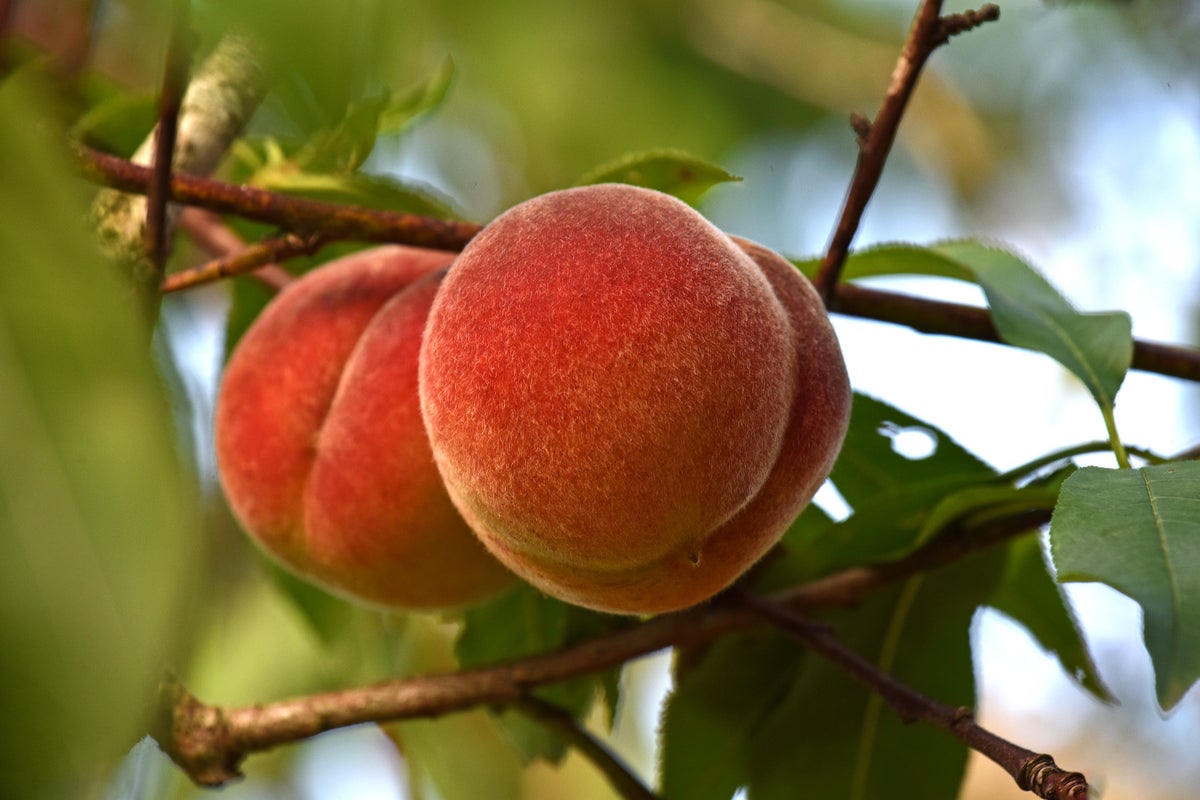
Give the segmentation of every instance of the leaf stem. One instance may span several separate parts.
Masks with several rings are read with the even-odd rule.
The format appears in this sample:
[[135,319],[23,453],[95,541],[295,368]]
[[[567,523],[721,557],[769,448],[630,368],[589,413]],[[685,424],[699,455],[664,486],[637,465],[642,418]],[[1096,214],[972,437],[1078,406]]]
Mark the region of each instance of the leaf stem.
[[[1082,443],[1051,452],[997,475],[995,479],[996,483],[1011,483],[1050,465],[1081,455],[1112,450],[1112,440],[1098,440],[1092,442]],[[1165,463],[1170,460],[1147,449],[1129,445],[1127,452],[1150,463]]]
[[1131,466],[1127,450],[1122,443],[1116,427],[1114,409],[1111,404],[1105,404],[1101,408],[1112,449],[1120,468],[1128,470]]

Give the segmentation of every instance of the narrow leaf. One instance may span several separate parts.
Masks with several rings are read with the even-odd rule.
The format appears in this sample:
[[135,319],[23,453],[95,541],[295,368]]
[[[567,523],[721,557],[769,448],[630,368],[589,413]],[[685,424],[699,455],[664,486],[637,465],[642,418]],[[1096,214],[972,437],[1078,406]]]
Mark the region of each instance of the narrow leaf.
[[1158,700],[1164,709],[1172,708],[1200,677],[1200,462],[1194,461],[1111,471],[1093,466],[1079,470],[1064,483],[1050,531],[1052,555],[1060,581],[1103,582],[1138,602],[1143,609],[1145,641],[1155,668]]
[[350,204],[448,219],[460,218],[448,200],[439,196],[429,187],[406,183],[390,177],[354,172],[323,172],[302,170],[290,161],[267,166],[255,173],[249,182],[256,187],[317,200]]
[[[893,243],[872,246],[851,253],[845,263],[842,274],[843,280],[848,280],[897,275],[912,275],[949,278],[964,281],[974,281],[972,273],[959,262],[927,247],[911,244]],[[811,279],[815,277],[822,260],[818,257],[795,262],[797,268]]]
[[448,95],[455,75],[455,66],[453,60],[447,56],[425,81],[407,91],[393,93],[379,118],[378,134],[394,134],[403,131],[419,118],[436,110],[444,101]]
[[723,182],[740,181],[740,178],[704,160],[680,151],[668,150],[657,150],[648,152],[631,154],[596,168],[576,181],[577,186],[614,182],[625,183],[661,191],[694,205],[705,192],[713,186]]

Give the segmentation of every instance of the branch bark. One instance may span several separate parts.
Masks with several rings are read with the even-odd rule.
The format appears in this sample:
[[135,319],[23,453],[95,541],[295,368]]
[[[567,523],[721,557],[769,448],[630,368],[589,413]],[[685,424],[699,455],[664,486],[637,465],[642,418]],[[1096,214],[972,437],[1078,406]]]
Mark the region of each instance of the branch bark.
[[1047,800],[1088,800],[1088,782],[1082,774],[1059,769],[1049,755],[1036,753],[1006,740],[978,725],[969,709],[951,707],[930,698],[880,670],[868,660],[845,647],[827,627],[817,624],[786,608],[748,591],[736,590],[730,595],[735,602],[793,635],[811,649],[841,668],[871,691],[877,694],[906,722],[920,720],[936,725],[1005,769],[1023,791],[1030,791]]
[[[171,199],[177,202],[278,226],[299,234],[322,234],[330,240],[352,240],[402,244],[454,251],[461,250],[482,226],[462,221],[450,221],[410,214],[314,201],[188,175],[174,174],[171,184]],[[830,312],[905,325],[924,332],[1002,343],[986,309],[845,284],[831,300]],[[1135,339],[1133,369],[1200,382],[1200,349]],[[86,177],[124,192],[144,193],[151,178],[151,170],[118,157],[80,146],[77,152]]]
[[[717,602],[660,617],[555,651],[477,670],[412,678],[276,702],[226,709],[202,703],[176,682],[166,687],[165,719],[154,737],[196,784],[216,786],[239,776],[238,767],[246,755],[307,738],[332,729],[368,722],[385,722],[418,717],[434,717],[482,705],[512,705],[536,687],[611,668],[666,648],[699,645],[758,622],[752,611]],[[877,587],[921,573],[995,545],[1049,521],[1050,509],[1033,508],[976,526],[957,525],[907,557],[891,563],[850,569],[772,596],[772,601],[798,611],[853,604]]]
[[861,115],[852,115],[851,125],[858,137],[859,155],[839,219],[814,282],[817,291],[828,306],[835,293],[840,274],[870,199],[878,184],[908,103],[916,87],[920,73],[932,52],[953,36],[1000,17],[998,7],[989,3],[978,10],[941,17],[942,0],[925,0],[916,15],[895,68],[883,102],[873,123]]

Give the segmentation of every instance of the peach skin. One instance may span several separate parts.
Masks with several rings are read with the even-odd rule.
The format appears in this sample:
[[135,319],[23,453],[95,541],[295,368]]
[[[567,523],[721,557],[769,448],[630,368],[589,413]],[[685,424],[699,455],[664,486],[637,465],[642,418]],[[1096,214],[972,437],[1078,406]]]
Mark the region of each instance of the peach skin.
[[436,461],[452,499],[485,545],[514,572],[554,597],[599,610],[636,614],[665,612],[700,603],[733,582],[773,545],[827,476],[844,438],[850,410],[849,384],[836,337],[815,290],[787,261],[759,246],[727,236],[688,206],[664,193],[611,183],[553,192],[520,204],[488,224],[455,261],[431,309],[420,358],[420,401]]
[[481,546],[449,500],[433,461],[419,409],[417,357],[428,311],[453,254],[395,246],[368,249],[317,268],[280,292],[244,335],[227,364],[216,408],[215,436],[220,477],[234,514],[266,553],[299,575],[346,597],[386,607],[441,608],[465,605],[490,595],[512,582],[512,576]]

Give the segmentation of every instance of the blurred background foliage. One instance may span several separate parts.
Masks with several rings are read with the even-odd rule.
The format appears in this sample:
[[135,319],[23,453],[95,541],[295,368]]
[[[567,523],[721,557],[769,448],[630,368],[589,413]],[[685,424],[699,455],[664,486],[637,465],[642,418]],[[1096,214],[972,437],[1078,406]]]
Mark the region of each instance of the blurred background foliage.
[[[0,238],[5,256],[0,336],[37,344],[2,361],[0,411],[9,424],[31,413],[14,405],[19,379],[51,375],[44,392],[76,406],[43,405],[47,419],[89,420],[30,445],[31,424],[2,426],[0,496],[4,541],[32,533],[12,503],[33,491],[19,464],[66,458],[81,498],[103,493],[119,504],[79,522],[46,514],[34,532],[70,562],[120,582],[121,602],[164,610],[120,635],[79,610],[94,601],[68,568],[37,593],[15,588],[2,620],[0,727],[11,761],[47,766],[48,737],[69,729],[95,743],[96,720],[118,720],[98,749],[73,762],[82,775],[133,745],[150,709],[147,691],[162,657],[205,701],[241,704],[454,665],[454,627],[435,617],[386,618],[352,608],[273,570],[237,532],[214,483],[208,424],[230,294],[227,284],[170,300],[159,327],[159,382],[150,381],[150,350],[129,362],[131,330],[116,289],[89,284],[99,271],[76,238],[43,235],[75,224],[77,184],[46,143],[19,134],[44,116],[105,150],[130,154],[151,127],[171,4],[152,0],[18,0],[0,4],[0,72],[8,85],[37,65],[58,80],[37,99],[4,97],[0,175]],[[358,146],[377,204],[453,213],[481,222],[528,196],[568,185],[629,153],[667,148],[692,154],[744,177],[694,199],[721,227],[801,258],[820,251],[835,220],[855,156],[849,112],[875,113],[917,0],[393,0],[196,0],[190,9],[198,60],[229,30],[251,31],[274,75],[273,91],[225,174],[311,194],[313,184],[262,170],[276,145],[288,164],[331,175],[358,165],[311,156],[319,139]],[[893,239],[920,242],[965,234],[1002,239],[1028,254],[1080,306],[1128,308],[1138,335],[1195,344],[1200,250],[1200,7],[1190,0],[1075,3],[1001,2],[1002,19],[936,53],[923,80],[858,244]],[[1106,594],[1073,593],[1119,707],[1102,707],[997,614],[977,621],[975,657],[985,724],[1099,778],[1107,799],[1185,800],[1200,782],[1194,742],[1200,734],[1200,698],[1194,690],[1169,720],[1156,713],[1141,644],[1108,620],[1136,630],[1137,615]],[[1100,434],[1081,388],[1031,356],[959,342],[945,344],[864,322],[838,320],[854,384],[940,425],[999,470]],[[442,720],[347,732],[249,759],[249,779],[219,795],[231,798],[479,797],[609,797],[607,786],[579,759],[525,766],[490,716],[478,711]],[[1135,374],[1118,409],[1126,440],[1174,453],[1200,437],[1195,388]],[[654,736],[664,683],[661,657],[625,670],[613,744],[646,777],[655,774]],[[111,799],[198,796],[148,745],[141,745],[108,784]],[[69,348],[86,339],[95,345],[71,380],[125,386],[134,397],[104,399],[49,372],[43,349]],[[196,469],[174,466],[154,410],[165,395],[173,403],[181,447]],[[65,621],[60,640],[82,650],[42,650],[27,644],[32,619]],[[973,768],[964,798],[1021,797],[1009,783]],[[0,558],[0,586],[20,587],[32,561],[28,553]],[[364,106],[417,117],[364,128],[350,125]],[[915,290],[970,301],[971,289],[908,282]],[[59,704],[13,703],[39,683]],[[80,448],[104,450],[112,463],[81,463]],[[178,592],[192,597],[191,614],[170,612]],[[22,159],[48,167],[27,176],[13,168]],[[85,549],[80,538],[130,550]],[[369,191],[347,179],[336,191]],[[176,266],[197,256],[180,246]],[[188,484],[200,504],[177,495]],[[8,748],[26,734],[28,750]]]

